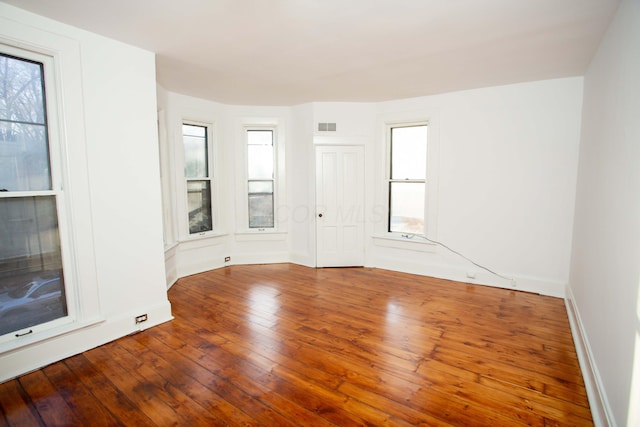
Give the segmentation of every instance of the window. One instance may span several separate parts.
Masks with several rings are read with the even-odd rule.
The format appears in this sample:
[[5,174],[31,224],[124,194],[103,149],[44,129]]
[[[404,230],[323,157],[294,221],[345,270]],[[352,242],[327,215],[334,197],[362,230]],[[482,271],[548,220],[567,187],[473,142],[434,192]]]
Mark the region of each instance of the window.
[[412,234],[425,234],[425,210],[427,166],[427,124],[417,124],[388,127],[389,154],[388,171],[388,232]]
[[50,147],[45,90],[45,57],[40,63],[38,55],[0,46],[3,51],[10,51],[19,57],[0,52],[0,335],[12,334],[15,338],[33,333],[32,328],[68,316],[68,311],[63,270],[63,260],[57,212],[64,203],[59,202],[63,195],[59,178],[53,172]]
[[248,223],[250,229],[266,229],[275,227],[274,216],[274,190],[275,186],[274,173],[274,139],[275,129],[246,129],[247,147],[247,180],[248,202]]
[[184,123],[183,128],[184,162],[184,173],[186,184],[189,234],[201,234],[213,230],[212,205],[212,168],[209,126]]

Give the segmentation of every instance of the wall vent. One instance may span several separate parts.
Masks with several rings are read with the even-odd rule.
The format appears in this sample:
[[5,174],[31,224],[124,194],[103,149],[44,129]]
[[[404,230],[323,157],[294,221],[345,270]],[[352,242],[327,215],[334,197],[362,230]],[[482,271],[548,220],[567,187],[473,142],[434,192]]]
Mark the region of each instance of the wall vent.
[[318,123],[318,131],[325,132],[329,131],[330,132],[335,132],[336,130],[336,123]]

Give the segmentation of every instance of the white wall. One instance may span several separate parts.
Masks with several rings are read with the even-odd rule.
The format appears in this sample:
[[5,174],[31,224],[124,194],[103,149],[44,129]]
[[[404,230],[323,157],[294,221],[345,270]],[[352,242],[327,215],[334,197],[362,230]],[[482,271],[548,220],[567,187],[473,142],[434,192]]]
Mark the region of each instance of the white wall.
[[[496,87],[383,103],[314,103],[289,108],[228,106],[170,93],[165,107],[175,158],[180,159],[181,142],[178,128],[183,117],[216,122],[219,158],[224,160],[218,182],[223,183],[221,208],[226,217],[219,237],[194,241],[182,237],[177,257],[179,276],[222,266],[224,255],[232,255],[232,263],[289,261],[315,266],[315,215],[314,146],[320,144],[352,144],[365,146],[366,265],[477,283],[511,287],[563,297],[568,279],[582,96],[582,78],[577,77]],[[429,165],[437,170],[437,181],[431,185],[437,197],[432,204],[434,211],[429,216],[429,234],[481,264],[514,278],[515,282],[499,278],[431,244],[384,239],[385,206],[384,185],[385,143],[383,133],[385,121],[403,119],[431,119],[432,143],[439,147]],[[286,138],[287,199],[281,207],[285,217],[286,236],[266,240],[239,233],[235,218],[242,218],[242,199],[238,199],[243,167],[240,156],[242,122],[253,118],[270,117],[287,125]],[[317,122],[336,122],[337,132],[318,132]],[[175,170],[176,188],[180,188],[181,166]],[[177,220],[187,214],[178,207]],[[467,279],[467,272],[472,272],[476,279]]]
[[[374,210],[373,197],[376,186],[374,172],[376,120],[377,105],[372,103],[323,102],[313,104],[313,132],[312,147],[310,147],[310,160],[312,175],[308,182],[308,192],[314,196],[311,200],[310,211],[314,213],[309,219],[312,231],[309,235],[314,265],[316,260],[315,207],[315,152],[317,146],[330,145],[343,145],[362,146],[364,154],[364,181],[365,185],[364,204],[365,221],[364,226],[365,242],[373,231],[371,219],[371,214]],[[331,132],[318,131],[318,123],[336,123],[336,132]],[[365,254],[365,264],[369,265],[366,245],[363,245]]]
[[586,74],[577,196],[569,297],[574,318],[574,329],[590,393],[592,410],[603,425],[640,426],[640,305],[639,294],[640,271],[640,128],[638,121],[640,114],[640,49],[640,1],[629,0],[623,2]]
[[0,39],[48,51],[57,56],[60,101],[63,123],[64,170],[69,179],[65,188],[74,249],[74,263],[65,272],[81,301],[76,322],[56,331],[57,335],[48,339],[45,335],[29,336],[23,343],[30,344],[0,353],[0,381],[9,378],[133,332],[139,328],[133,320],[136,315],[147,313],[150,320],[140,326],[148,327],[170,319],[171,315],[165,287],[156,120],[156,99],[154,54],[34,15],[0,2]]
[[315,212],[314,206],[315,194],[315,188],[310,184],[315,178],[315,167],[313,147],[314,111],[313,103],[292,107],[292,136],[289,143],[288,170],[289,181],[290,219],[291,240],[290,257],[292,262],[311,267],[315,267],[315,228],[314,224]]
[[[582,94],[582,78],[569,78],[496,87],[383,103],[379,107],[379,126],[386,119],[431,117],[438,145],[437,200],[433,202],[435,229],[429,225],[429,237],[439,240],[476,261],[515,279],[517,288],[562,297],[568,279]],[[370,247],[372,265],[465,281],[468,270],[475,273],[477,282],[508,287],[510,283],[479,269],[438,247],[416,247],[407,243],[405,251],[395,241],[392,249],[382,240],[374,240]],[[376,182],[381,182],[383,171],[384,142],[382,132],[378,132]],[[380,221],[375,226],[377,235],[383,232],[384,222]],[[384,204],[383,192],[379,192],[375,205]]]

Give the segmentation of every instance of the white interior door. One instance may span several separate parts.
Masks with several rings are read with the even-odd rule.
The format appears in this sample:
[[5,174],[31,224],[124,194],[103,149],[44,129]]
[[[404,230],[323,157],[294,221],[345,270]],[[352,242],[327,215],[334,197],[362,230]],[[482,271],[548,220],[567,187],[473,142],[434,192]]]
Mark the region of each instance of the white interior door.
[[364,266],[364,151],[362,146],[316,146],[316,224],[317,256],[316,263],[318,267]]

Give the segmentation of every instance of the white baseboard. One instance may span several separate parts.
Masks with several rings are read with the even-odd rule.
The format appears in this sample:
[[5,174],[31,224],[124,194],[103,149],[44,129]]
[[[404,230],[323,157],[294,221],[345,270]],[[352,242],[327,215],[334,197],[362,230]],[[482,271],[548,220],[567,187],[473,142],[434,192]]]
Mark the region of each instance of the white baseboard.
[[[33,345],[22,347],[5,353],[0,356],[0,383],[8,380],[107,343],[140,330],[149,328],[173,319],[169,301],[158,305],[139,309],[134,313],[130,313],[86,326],[48,340],[41,341]],[[136,325],[135,316],[147,313],[147,321]]]
[[[412,274],[420,275],[461,282],[541,294],[564,299],[566,283],[550,280],[504,273],[503,278],[480,268],[473,266],[465,268],[461,266],[442,264],[418,262],[412,259],[404,260],[398,257],[374,256],[367,261],[367,266]],[[468,277],[469,272],[473,273],[473,278]]]
[[316,268],[315,258],[306,253],[300,253],[292,252],[290,255],[290,262],[294,264],[300,265],[312,268]]
[[166,284],[168,290],[178,280],[177,259],[176,255],[178,247],[177,244],[175,244],[165,249],[165,262]]
[[570,286],[567,286],[566,291],[565,303],[576,350],[583,376],[588,397],[593,420],[596,427],[615,427],[615,423],[612,410],[609,405],[599,372],[595,363],[589,342],[583,326],[578,308],[575,304],[575,300]]

